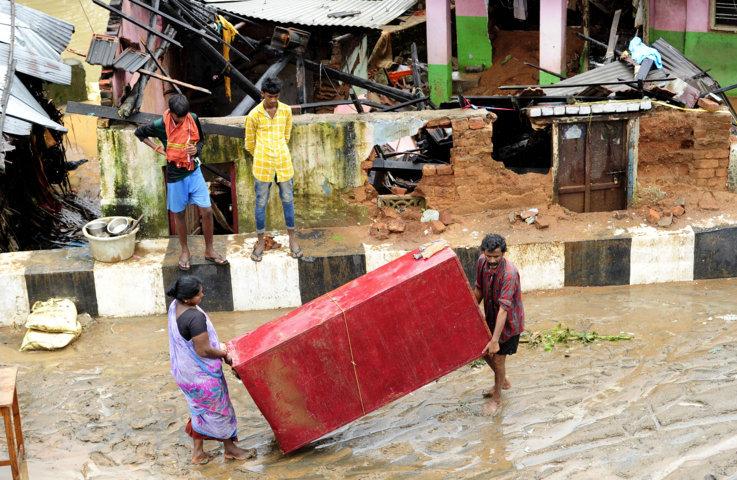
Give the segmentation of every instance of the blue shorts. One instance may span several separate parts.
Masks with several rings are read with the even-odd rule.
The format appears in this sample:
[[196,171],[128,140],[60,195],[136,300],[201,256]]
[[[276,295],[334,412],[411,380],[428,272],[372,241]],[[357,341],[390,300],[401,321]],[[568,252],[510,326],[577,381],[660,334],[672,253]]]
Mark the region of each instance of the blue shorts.
[[193,204],[201,207],[206,208],[211,206],[210,196],[208,188],[199,166],[195,171],[186,177],[178,181],[171,183],[167,183],[167,209],[175,214],[184,211],[188,205]]

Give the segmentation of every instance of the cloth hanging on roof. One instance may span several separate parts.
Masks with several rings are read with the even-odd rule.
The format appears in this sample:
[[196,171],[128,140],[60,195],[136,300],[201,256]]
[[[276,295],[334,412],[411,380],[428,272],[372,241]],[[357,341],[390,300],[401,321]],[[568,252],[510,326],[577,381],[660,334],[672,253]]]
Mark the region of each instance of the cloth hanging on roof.
[[513,7],[514,17],[515,19],[525,21],[527,18],[527,0],[514,0]]
[[[229,56],[230,49],[229,44],[231,44],[233,40],[238,33],[237,29],[226,19],[222,15],[218,15],[217,20],[218,28],[221,32],[224,41],[223,50],[223,56],[226,61],[230,61],[230,54]],[[225,93],[229,103],[232,99],[231,80],[230,76],[226,74],[224,78]]]
[[638,65],[641,64],[644,59],[648,58],[652,59],[658,69],[663,68],[661,56],[657,50],[644,44],[639,37],[636,36],[629,42],[628,49],[632,58]]

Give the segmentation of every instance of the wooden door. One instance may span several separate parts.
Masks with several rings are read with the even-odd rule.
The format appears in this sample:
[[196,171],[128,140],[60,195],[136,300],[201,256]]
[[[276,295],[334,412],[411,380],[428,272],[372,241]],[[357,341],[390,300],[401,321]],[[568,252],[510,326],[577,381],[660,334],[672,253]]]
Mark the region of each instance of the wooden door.
[[626,120],[604,120],[582,123],[559,123],[558,146],[557,195],[559,204],[575,212],[613,211],[626,208],[627,163],[627,130]]

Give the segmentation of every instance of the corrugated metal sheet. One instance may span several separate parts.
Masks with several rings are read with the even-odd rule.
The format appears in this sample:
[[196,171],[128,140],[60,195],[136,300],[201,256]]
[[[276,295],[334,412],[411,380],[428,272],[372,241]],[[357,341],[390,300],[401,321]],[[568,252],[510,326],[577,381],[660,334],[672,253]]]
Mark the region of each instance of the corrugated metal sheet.
[[[633,67],[617,60],[613,62],[563,80],[555,85],[582,84],[623,81],[633,79],[634,75],[634,71]],[[543,88],[546,95],[564,96],[575,95],[579,94],[589,87],[571,87],[569,88]],[[665,79],[669,73],[663,69],[650,70],[647,79],[650,80]],[[631,90],[632,87],[625,85],[606,85],[605,88],[613,92],[620,92]]]
[[[6,119],[3,130],[6,133],[17,135],[26,135],[30,134],[32,122],[55,130],[66,132],[66,128],[50,119],[48,115],[23,84],[18,77],[13,76],[10,93],[8,100]],[[2,91],[5,84],[5,77],[7,74],[7,65],[0,67],[0,96],[2,95]]]
[[[17,71],[54,83],[67,84],[71,83],[71,67],[62,62],[59,54],[35,27],[32,27],[23,20],[16,18],[14,55]],[[0,12],[0,54],[4,55],[3,61],[7,61],[11,31],[11,22],[10,15]]]
[[133,48],[129,47],[117,56],[113,63],[114,68],[124,70],[128,72],[134,72],[143,67],[146,62],[151,58],[147,53],[143,53]]
[[[282,23],[290,23],[314,26],[335,26],[380,28],[400,16],[411,7],[416,4],[418,0],[301,0],[297,1],[277,0],[205,0],[206,3],[242,16]],[[340,16],[348,12],[359,12],[353,15]]]
[[88,64],[99,65],[106,67],[113,64],[118,47],[118,38],[112,36],[106,35],[94,34],[88,49],[86,60]]
[[[30,26],[59,54],[63,52],[69,44],[74,30],[74,25],[51,16],[34,9],[22,5],[16,2],[16,20],[19,20]],[[10,13],[10,2],[3,0],[0,3],[0,12],[9,15]]]
[[708,75],[704,73],[702,69],[686,58],[681,52],[660,37],[652,46],[660,52],[664,68],[675,76],[680,78],[699,90],[703,94],[720,88],[718,82]]

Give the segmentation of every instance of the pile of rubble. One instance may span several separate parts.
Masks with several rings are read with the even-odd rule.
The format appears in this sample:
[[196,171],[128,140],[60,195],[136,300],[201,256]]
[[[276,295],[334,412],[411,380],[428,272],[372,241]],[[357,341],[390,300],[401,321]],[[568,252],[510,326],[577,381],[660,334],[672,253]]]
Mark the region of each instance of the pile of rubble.
[[369,230],[369,235],[378,240],[385,240],[389,238],[390,234],[400,234],[406,231],[409,223],[417,223],[426,235],[432,233],[437,235],[443,233],[449,225],[456,223],[453,217],[449,212],[445,211],[440,212],[436,210],[430,209],[423,210],[417,207],[399,208],[387,207],[383,207],[374,218]]

